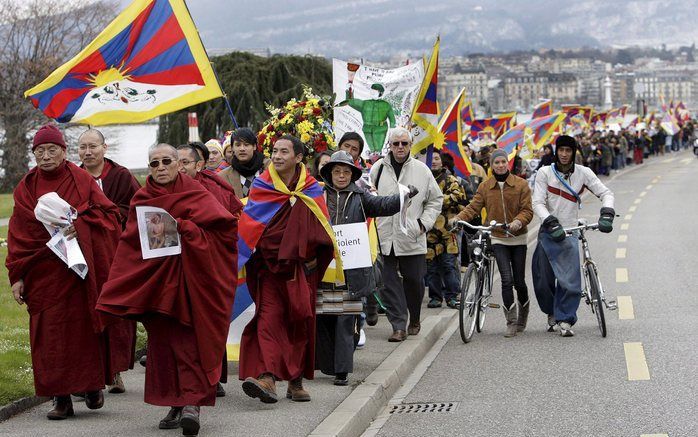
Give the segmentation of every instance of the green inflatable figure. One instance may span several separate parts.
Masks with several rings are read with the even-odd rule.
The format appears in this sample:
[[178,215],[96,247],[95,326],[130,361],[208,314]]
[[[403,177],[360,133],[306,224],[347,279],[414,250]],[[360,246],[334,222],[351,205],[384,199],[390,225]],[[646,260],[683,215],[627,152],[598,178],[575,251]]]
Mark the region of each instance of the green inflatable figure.
[[378,83],[374,83],[371,87],[371,89],[378,91],[378,99],[361,100],[353,98],[353,93],[351,89],[347,90],[346,96],[346,100],[340,103],[340,106],[347,105],[361,113],[363,124],[363,132],[370,151],[380,153],[384,145],[388,129],[396,125],[395,117],[392,106],[384,100],[380,99],[384,92],[384,87]]

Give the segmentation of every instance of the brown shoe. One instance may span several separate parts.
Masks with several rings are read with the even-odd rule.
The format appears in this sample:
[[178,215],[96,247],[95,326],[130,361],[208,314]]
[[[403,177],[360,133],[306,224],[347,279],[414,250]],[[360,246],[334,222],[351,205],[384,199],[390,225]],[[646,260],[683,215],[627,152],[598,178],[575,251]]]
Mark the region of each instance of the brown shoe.
[[181,415],[180,424],[182,431],[183,436],[194,436],[198,435],[200,427],[200,407],[188,405],[188,406],[183,407]]
[[274,377],[270,374],[266,373],[263,374],[257,379],[249,377],[245,379],[242,385],[243,391],[250,397],[260,399],[261,402],[266,403],[275,403],[279,400],[276,393]]
[[62,420],[66,419],[71,416],[74,416],[74,412],[72,402],[70,395],[66,396],[58,396],[54,398],[53,403],[53,407],[47,414],[47,418],[50,420]]
[[99,409],[103,407],[104,401],[103,390],[96,390],[98,391],[86,392],[85,397],[85,403],[88,409]]
[[303,388],[302,381],[302,376],[295,379],[290,381],[289,382],[286,397],[291,400],[297,402],[307,402],[311,400],[309,392]]
[[125,392],[125,386],[122,379],[120,375],[120,373],[116,373],[114,377],[113,384],[108,387],[108,392],[114,394],[120,394]]
[[393,332],[393,334],[389,337],[388,341],[391,342],[400,342],[404,341],[407,337],[406,331],[402,330],[397,330]]
[[408,327],[408,335],[418,335],[420,331],[421,327],[421,325],[418,321],[417,323],[411,324]]

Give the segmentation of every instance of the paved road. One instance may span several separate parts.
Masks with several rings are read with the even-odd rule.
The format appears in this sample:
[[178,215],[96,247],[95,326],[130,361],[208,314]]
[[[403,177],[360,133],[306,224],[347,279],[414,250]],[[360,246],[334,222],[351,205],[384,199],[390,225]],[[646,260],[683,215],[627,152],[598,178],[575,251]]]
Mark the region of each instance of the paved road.
[[[456,411],[448,413],[415,413],[386,415],[388,419],[377,434],[384,436],[456,435],[461,436],[639,436],[644,435],[697,436],[698,351],[695,346],[698,308],[696,296],[698,234],[694,228],[698,211],[698,159],[686,151],[658,159],[624,174],[607,183],[616,194],[616,210],[618,214],[613,234],[590,233],[591,253],[600,265],[602,281],[611,296],[623,296],[623,321],[617,312],[607,313],[609,336],[601,339],[594,316],[584,304],[579,308],[580,321],[575,327],[576,337],[568,338],[545,332],[546,318],[534,304],[528,330],[514,339],[504,339],[505,325],[503,315],[497,310],[490,313],[483,334],[477,334],[471,343],[464,345],[456,331],[403,402],[408,403],[457,402]],[[595,198],[587,198],[582,211],[583,215],[596,220],[600,204]]]

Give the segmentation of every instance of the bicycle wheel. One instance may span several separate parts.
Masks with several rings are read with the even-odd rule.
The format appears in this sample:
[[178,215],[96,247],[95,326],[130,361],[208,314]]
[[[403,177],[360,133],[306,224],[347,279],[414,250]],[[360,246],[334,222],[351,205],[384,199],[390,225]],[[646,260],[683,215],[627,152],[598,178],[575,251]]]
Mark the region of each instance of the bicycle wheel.
[[484,296],[491,296],[491,292],[490,271],[491,267],[489,263],[486,263],[482,273],[481,285],[479,297],[476,328],[478,333],[481,333],[483,328],[486,316],[486,311],[488,307],[489,298],[485,299]]
[[591,296],[592,302],[591,301],[592,309],[595,314],[602,337],[607,337],[607,332],[603,304],[600,294],[600,284],[595,267],[591,263],[586,266],[588,276]]
[[478,274],[475,265],[471,263],[468,267],[462,280],[460,300],[459,311],[459,323],[461,339],[464,343],[468,343],[472,338],[473,333],[475,329],[477,310],[479,300],[478,289]]

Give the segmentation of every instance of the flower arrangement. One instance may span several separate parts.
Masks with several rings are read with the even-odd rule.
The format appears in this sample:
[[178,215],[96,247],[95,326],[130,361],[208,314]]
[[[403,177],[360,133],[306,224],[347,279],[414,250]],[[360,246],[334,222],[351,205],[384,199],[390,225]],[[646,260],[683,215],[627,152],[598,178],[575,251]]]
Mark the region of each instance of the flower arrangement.
[[283,135],[290,134],[300,139],[306,146],[309,152],[319,153],[335,147],[330,118],[332,109],[327,103],[328,100],[315,95],[310,87],[304,85],[302,100],[293,98],[281,108],[275,108],[269,105],[265,106],[272,116],[264,124],[258,135],[258,146],[262,148],[265,155],[269,158],[274,142]]

